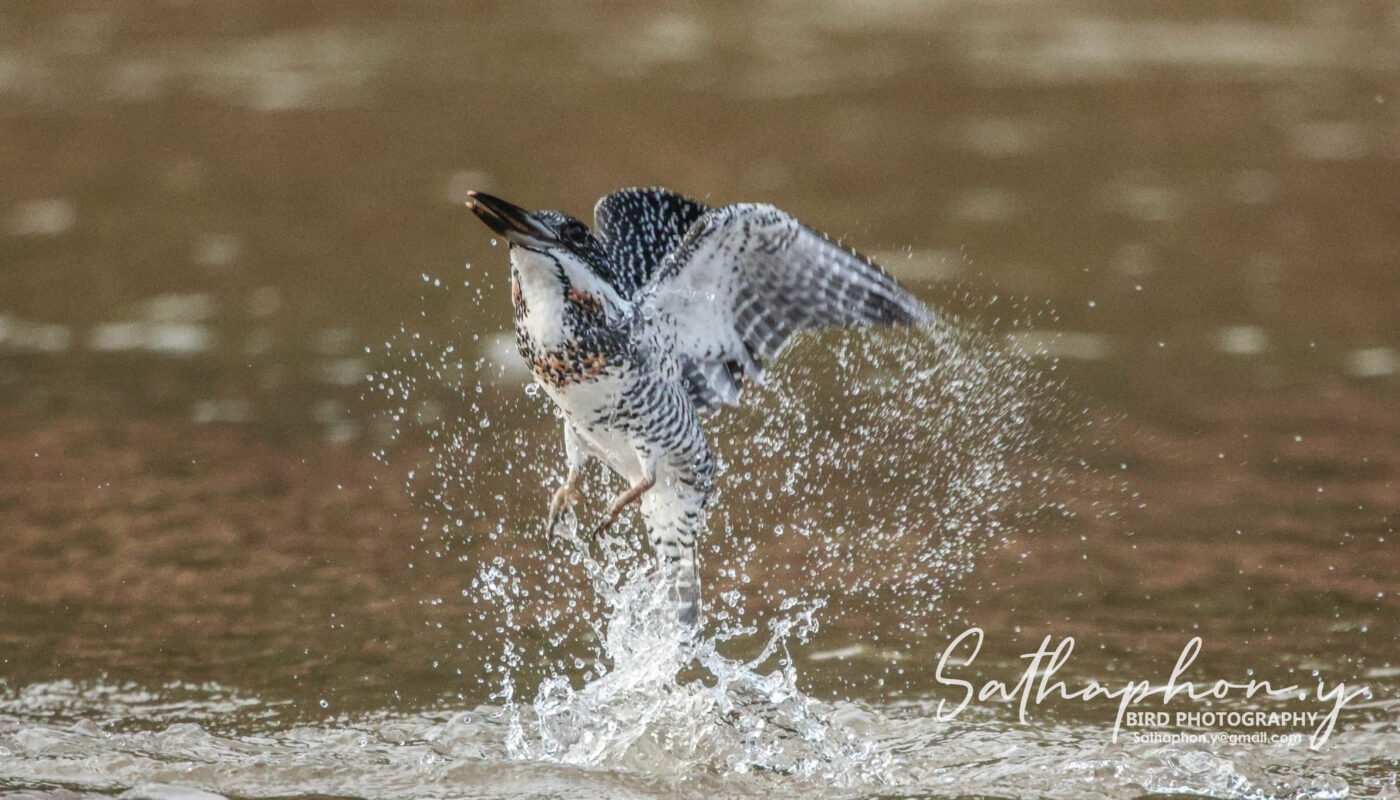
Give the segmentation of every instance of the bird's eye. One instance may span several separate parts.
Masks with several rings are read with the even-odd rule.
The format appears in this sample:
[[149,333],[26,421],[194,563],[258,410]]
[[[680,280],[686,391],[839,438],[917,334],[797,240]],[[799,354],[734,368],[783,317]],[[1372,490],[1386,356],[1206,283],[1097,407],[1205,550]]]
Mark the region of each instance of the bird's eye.
[[587,243],[589,239],[589,231],[582,224],[574,223],[566,226],[562,232],[565,242],[574,246],[581,246]]

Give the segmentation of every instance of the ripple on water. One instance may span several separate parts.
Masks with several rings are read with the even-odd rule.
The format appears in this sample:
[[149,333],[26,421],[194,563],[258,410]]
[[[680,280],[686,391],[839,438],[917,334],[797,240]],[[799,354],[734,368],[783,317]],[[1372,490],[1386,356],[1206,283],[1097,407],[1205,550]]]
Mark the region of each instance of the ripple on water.
[[[0,790],[47,787],[44,798],[86,793],[164,800],[205,800],[209,794],[246,797],[341,796],[396,800],[426,796],[481,797],[759,797],[773,794],[842,797],[895,793],[937,797],[1127,798],[1152,793],[1234,798],[1332,798],[1394,795],[1396,731],[1393,726],[1373,725],[1350,730],[1321,752],[1283,745],[1200,745],[1111,742],[1108,727],[1077,725],[1023,726],[997,718],[939,723],[925,702],[872,708],[806,705],[805,711],[861,740],[872,765],[882,765],[859,780],[835,781],[818,771],[746,769],[725,773],[721,761],[687,761],[684,738],[729,725],[723,736],[755,746],[741,722],[724,722],[715,688],[694,683],[671,686],[670,712],[646,719],[654,745],[583,764],[512,752],[514,726],[535,722],[494,704],[463,712],[370,715],[309,726],[268,729],[242,721],[235,730],[223,730],[234,712],[225,689],[180,689],[144,692],[128,687],[59,683],[35,687],[30,695],[63,700],[68,713],[90,716],[63,723],[11,690],[0,703]],[[792,733],[767,738],[767,744],[813,753],[821,746]],[[774,685],[758,679],[730,692],[758,694]],[[588,721],[587,730],[626,722],[617,714]],[[175,707],[203,717],[203,722],[169,721]],[[687,721],[681,716],[687,708],[698,711]],[[793,720],[774,716],[774,727]]]

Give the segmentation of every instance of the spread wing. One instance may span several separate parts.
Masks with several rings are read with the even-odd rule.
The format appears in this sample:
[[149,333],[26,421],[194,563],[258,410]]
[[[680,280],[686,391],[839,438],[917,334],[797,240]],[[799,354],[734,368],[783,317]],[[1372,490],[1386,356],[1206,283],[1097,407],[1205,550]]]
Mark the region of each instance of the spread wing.
[[676,357],[696,406],[710,412],[722,403],[737,404],[744,377],[761,380],[764,362],[777,356],[797,331],[864,324],[915,324],[929,319],[930,311],[879,267],[771,205],[743,203],[710,211],[697,221],[637,297],[637,312],[647,330]]
[[649,281],[665,257],[674,250],[694,222],[710,209],[705,205],[663,188],[630,188],[614,192],[600,199],[594,208],[595,232],[602,240],[613,273],[604,276],[623,298],[630,298]]

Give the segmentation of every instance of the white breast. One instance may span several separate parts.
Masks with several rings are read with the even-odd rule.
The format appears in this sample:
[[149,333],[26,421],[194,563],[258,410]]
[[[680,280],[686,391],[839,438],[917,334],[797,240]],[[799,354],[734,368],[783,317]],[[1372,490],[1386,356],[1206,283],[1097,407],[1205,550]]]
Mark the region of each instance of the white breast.
[[525,312],[520,323],[533,341],[545,347],[556,348],[565,342],[563,297],[558,282],[549,277],[517,272],[513,277],[520,289],[525,306]]

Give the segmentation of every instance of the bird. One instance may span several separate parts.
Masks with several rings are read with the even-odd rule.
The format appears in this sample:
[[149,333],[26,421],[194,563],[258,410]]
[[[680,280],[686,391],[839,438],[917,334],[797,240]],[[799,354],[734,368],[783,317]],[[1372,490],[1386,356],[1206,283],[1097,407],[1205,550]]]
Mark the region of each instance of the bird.
[[627,482],[590,534],[596,538],[637,502],[679,622],[694,631],[701,623],[697,547],[715,485],[715,459],[704,430],[705,419],[726,406],[737,406],[749,385],[762,385],[767,367],[802,331],[864,325],[923,325],[933,312],[875,263],[769,203],[743,203],[712,207],[669,189],[623,188],[596,201],[593,228],[560,210],[530,211],[482,191],[468,192],[468,209],[508,243],[516,348],[545,394],[562,412],[565,473],[548,506],[547,529],[552,535],[565,513],[584,498],[579,487],[587,463],[596,458]]

